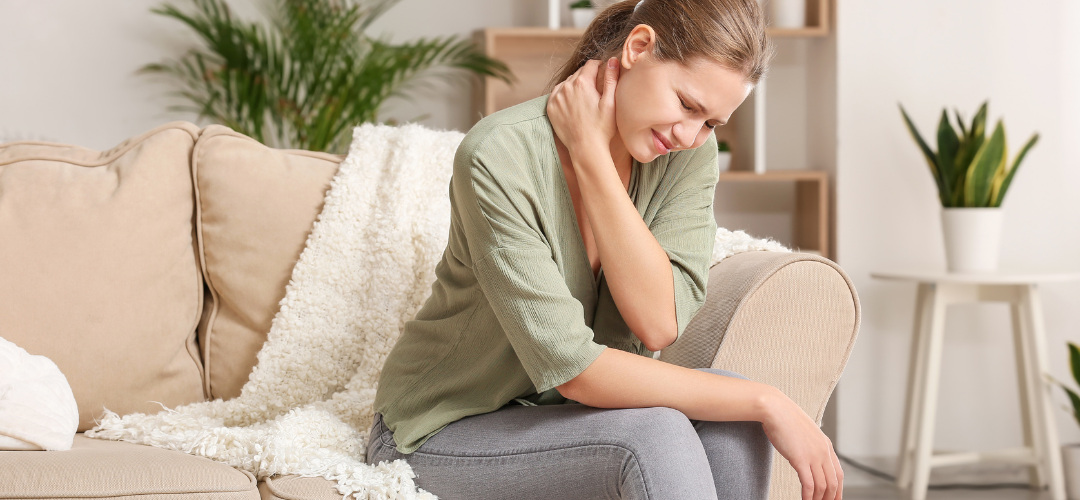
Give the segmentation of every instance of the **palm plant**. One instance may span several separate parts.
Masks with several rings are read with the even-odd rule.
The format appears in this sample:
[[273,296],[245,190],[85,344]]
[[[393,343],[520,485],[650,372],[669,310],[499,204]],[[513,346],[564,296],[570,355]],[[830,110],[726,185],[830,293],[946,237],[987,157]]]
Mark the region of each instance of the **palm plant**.
[[[268,25],[244,21],[234,16],[225,0],[189,0],[193,8],[188,12],[166,2],[151,11],[183,22],[199,36],[204,46],[193,49],[178,59],[143,66],[139,72],[175,76],[180,90],[174,92],[188,102],[170,109],[197,112],[200,117],[225,125],[273,147],[339,152],[347,150],[353,126],[366,122],[378,122],[378,110],[385,100],[393,96],[405,97],[422,76],[437,76],[450,80],[471,74],[494,76],[509,83],[513,78],[506,64],[483,55],[467,40],[460,40],[455,36],[422,38],[396,45],[364,34],[371,23],[400,0],[269,0]],[[441,73],[430,71],[437,68],[450,69]]]
[[984,102],[972,120],[970,126],[966,127],[958,111],[954,111],[960,134],[952,127],[947,111],[943,109],[937,132],[938,152],[933,152],[922,138],[901,104],[900,109],[908,129],[925,157],[937,185],[939,198],[943,207],[1000,207],[1003,198],[1023,158],[1039,137],[1035,133],[1021,149],[1010,167],[1007,163],[1006,136],[1002,120],[999,119],[989,139],[984,135],[988,102]]

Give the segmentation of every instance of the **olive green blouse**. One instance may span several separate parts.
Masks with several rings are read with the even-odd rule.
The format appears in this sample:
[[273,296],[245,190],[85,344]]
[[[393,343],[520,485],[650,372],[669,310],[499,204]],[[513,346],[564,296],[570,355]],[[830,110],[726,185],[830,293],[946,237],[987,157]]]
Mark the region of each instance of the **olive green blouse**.
[[[464,417],[489,412],[516,401],[522,404],[558,404],[568,402],[554,388],[577,376],[608,347],[652,357],[627,326],[613,301],[602,270],[595,279],[584,245],[546,111],[547,95],[499,111],[480,120],[465,136],[456,152],[449,192],[452,208],[448,245],[438,265],[431,296],[405,328],[382,369],[374,406],[395,438],[398,452],[410,454],[446,425]],[[716,138],[711,135],[703,147],[661,155],[645,165],[633,160],[628,194],[657,241],[667,253],[672,267],[679,337],[704,302],[710,257],[717,227],[713,215],[713,195],[718,176]]]

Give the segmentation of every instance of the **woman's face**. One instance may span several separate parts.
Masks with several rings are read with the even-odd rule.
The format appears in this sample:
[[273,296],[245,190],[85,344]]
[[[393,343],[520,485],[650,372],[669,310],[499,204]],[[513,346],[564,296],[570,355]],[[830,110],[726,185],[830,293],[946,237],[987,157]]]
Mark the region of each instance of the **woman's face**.
[[717,62],[698,57],[689,60],[684,64],[673,62],[658,62],[652,55],[655,33],[651,27],[642,24],[634,28],[624,44],[620,59],[621,69],[615,92],[615,117],[619,135],[628,153],[641,163],[646,163],[667,152],[700,147],[712,132],[711,127],[725,124],[734,110],[744,101],[752,88],[740,73],[723,67]]

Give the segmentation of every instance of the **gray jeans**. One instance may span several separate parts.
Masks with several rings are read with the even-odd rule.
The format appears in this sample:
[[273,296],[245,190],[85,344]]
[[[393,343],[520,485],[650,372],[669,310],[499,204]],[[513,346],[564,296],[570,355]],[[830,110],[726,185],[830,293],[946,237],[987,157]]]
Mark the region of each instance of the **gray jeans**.
[[[445,500],[464,499],[583,499],[677,499],[681,500],[714,499],[750,500],[767,499],[773,449],[759,422],[718,422],[690,420],[681,411],[665,407],[626,409],[601,409],[579,404],[530,406],[509,405],[488,413],[465,417],[446,426],[408,456],[398,452],[392,435],[377,412],[367,447],[367,462],[372,463],[404,458],[415,471],[417,485]],[[721,375],[746,378],[732,372],[714,369],[699,369]]]

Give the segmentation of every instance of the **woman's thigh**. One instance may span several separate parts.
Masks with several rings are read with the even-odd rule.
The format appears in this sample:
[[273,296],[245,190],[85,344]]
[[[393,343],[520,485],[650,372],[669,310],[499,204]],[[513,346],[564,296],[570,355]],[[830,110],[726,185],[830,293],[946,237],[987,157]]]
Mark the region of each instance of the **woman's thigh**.
[[[719,499],[767,499],[774,449],[767,437],[760,422],[755,421],[717,422],[698,420],[690,420],[695,429],[708,457],[716,491]],[[699,370],[719,375],[747,379],[741,375],[730,371],[700,367]]]
[[[460,498],[489,499],[509,498],[520,499],[731,499],[764,500],[767,496],[773,450],[759,422],[716,422],[692,420],[672,408],[602,409],[578,404],[531,406],[510,405],[489,413],[466,417],[447,425],[411,454],[397,453],[393,437],[377,413],[369,440],[367,459],[371,463],[404,458],[414,469],[417,485],[445,500]],[[712,369],[701,370],[745,379],[736,373]]]
[[396,451],[392,436],[377,414],[368,447],[368,461],[372,463],[403,458],[414,468],[417,485],[445,500],[464,498],[475,499],[676,499],[685,500],[717,498],[706,452],[691,422],[680,412],[671,408],[601,409],[578,404],[533,406],[506,406],[493,412],[463,418],[448,425],[411,454],[405,455]]

